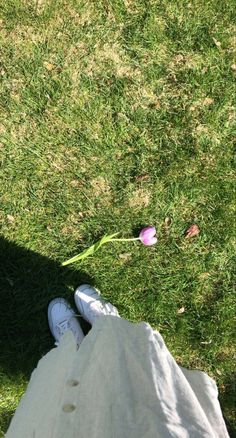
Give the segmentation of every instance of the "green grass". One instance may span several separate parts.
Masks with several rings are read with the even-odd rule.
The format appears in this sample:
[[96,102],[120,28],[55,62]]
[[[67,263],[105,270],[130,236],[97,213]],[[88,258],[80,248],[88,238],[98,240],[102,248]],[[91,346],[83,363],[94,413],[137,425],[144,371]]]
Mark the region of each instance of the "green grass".
[[[30,373],[39,359],[53,344],[47,325],[46,312],[49,299],[59,295],[72,300],[72,290],[80,281],[90,281],[102,291],[105,297],[118,307],[120,314],[132,321],[145,320],[161,332],[170,350],[181,365],[206,371],[217,381],[223,412],[229,428],[233,433],[235,389],[233,375],[235,356],[235,297],[232,286],[233,266],[234,203],[232,138],[234,117],[233,106],[235,65],[234,52],[234,1],[223,2],[210,0],[183,1],[113,0],[94,1],[70,0],[62,1],[0,0],[0,190],[1,258],[0,428],[3,434],[26,386]],[[154,247],[146,248],[136,243],[107,245],[91,259],[72,267],[61,268],[60,263],[87,247],[104,234],[120,231],[127,237],[135,235],[143,224],[156,225],[160,242]],[[193,223],[197,223],[201,231],[199,236],[188,240],[184,238],[185,230]],[[165,227],[165,217],[172,217],[171,226]],[[177,314],[180,307],[185,307],[185,313]]]

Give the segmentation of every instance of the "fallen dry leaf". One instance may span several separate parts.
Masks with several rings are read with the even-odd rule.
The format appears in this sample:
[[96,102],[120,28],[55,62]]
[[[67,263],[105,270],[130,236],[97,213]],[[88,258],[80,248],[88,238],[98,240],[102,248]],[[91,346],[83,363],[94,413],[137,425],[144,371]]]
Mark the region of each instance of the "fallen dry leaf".
[[218,369],[216,369],[216,373],[220,376],[222,375],[222,372]]
[[221,47],[221,42],[217,40],[213,37],[213,40],[215,44],[218,48]]
[[200,233],[200,231],[199,227],[195,224],[194,224],[190,226],[186,233],[185,239],[186,238],[190,238],[196,236]]
[[231,67],[232,70],[235,71],[236,71],[236,64],[232,64]]
[[55,65],[51,63],[44,61],[46,62],[43,62],[44,67],[49,71],[52,71],[55,67]]
[[166,217],[164,223],[166,228],[170,227],[170,226],[172,222],[172,221],[171,217]]
[[13,223],[15,220],[15,219],[12,215],[8,214],[7,217],[7,219],[9,223]]
[[185,307],[180,307],[182,308],[178,309],[177,313],[179,314],[183,314],[185,311]]
[[140,182],[144,181],[148,181],[149,179],[149,175],[145,174],[146,175],[140,175],[135,178],[136,180],[136,181]]
[[221,393],[224,393],[226,389],[225,385],[223,384],[222,384],[218,386]]

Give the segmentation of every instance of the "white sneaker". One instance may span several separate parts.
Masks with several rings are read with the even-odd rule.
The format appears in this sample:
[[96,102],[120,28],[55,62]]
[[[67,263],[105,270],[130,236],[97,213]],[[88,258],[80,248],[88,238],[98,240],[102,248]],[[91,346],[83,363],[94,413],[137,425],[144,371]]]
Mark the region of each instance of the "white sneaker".
[[50,330],[56,341],[55,344],[58,345],[61,338],[66,331],[71,330],[75,337],[77,342],[78,348],[84,338],[83,332],[77,319],[74,311],[66,300],[62,298],[56,298],[50,302],[48,308],[48,319]]
[[87,284],[85,284],[78,287],[75,292],[74,296],[76,305],[82,316],[86,320],[92,325],[97,317],[107,315],[113,315],[119,317],[118,310],[111,304],[106,302],[101,298],[100,293],[93,287]]

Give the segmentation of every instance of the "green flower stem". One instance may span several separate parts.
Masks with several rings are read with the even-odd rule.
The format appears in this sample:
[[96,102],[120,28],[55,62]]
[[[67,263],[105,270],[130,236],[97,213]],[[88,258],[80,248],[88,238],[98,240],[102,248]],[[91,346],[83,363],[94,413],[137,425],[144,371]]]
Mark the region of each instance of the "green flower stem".
[[139,236],[138,238],[122,238],[112,239],[109,241],[123,241],[121,242],[135,241],[140,240]]
[[120,233],[115,233],[111,235],[105,235],[105,236],[90,247],[79,254],[66,261],[62,263],[62,266],[66,266],[73,263],[83,260],[88,257],[93,255],[96,251],[97,252],[100,247],[106,243],[116,241],[126,242],[131,241],[135,241],[140,240],[138,236],[138,238],[113,238],[119,234]]

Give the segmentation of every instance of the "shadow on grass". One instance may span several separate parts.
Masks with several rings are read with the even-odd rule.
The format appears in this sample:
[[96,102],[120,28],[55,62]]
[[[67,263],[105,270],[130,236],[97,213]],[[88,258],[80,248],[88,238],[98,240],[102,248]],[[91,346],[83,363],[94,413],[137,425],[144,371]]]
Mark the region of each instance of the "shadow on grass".
[[[49,330],[47,319],[47,306],[51,299],[60,296],[65,297],[73,306],[73,291],[78,284],[85,283],[94,284],[93,279],[81,271],[76,271],[68,267],[62,267],[56,262],[27,249],[21,247],[0,237],[0,316],[1,320],[0,339],[0,372],[11,377],[20,373],[29,378],[39,359],[54,346],[53,338]],[[221,397],[221,405],[226,411],[233,412],[235,399],[234,382],[230,380],[225,383],[226,391]],[[9,424],[13,411],[9,409],[1,414],[5,431]],[[230,417],[225,420],[231,437],[235,436],[236,430]],[[91,328],[84,321],[83,328],[85,333]]]
[[236,413],[236,373],[234,373],[227,378],[224,383],[225,391],[221,394],[219,395],[219,399],[221,406],[225,412],[224,413],[224,418],[230,438],[235,438],[236,436],[236,425],[235,421]]
[[[54,344],[53,338],[49,330],[47,319],[47,306],[51,299],[60,296],[66,298],[73,306],[73,291],[78,284],[85,283],[93,284],[93,280],[84,273],[66,267],[62,267],[56,262],[27,249],[21,247],[0,237],[0,298],[1,302],[0,309],[1,327],[0,334],[0,367],[3,373],[10,375],[21,373],[28,378],[39,360]],[[90,328],[84,323],[85,333]]]

